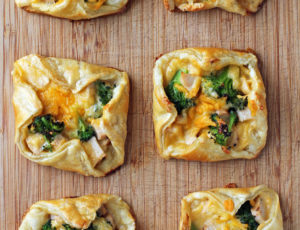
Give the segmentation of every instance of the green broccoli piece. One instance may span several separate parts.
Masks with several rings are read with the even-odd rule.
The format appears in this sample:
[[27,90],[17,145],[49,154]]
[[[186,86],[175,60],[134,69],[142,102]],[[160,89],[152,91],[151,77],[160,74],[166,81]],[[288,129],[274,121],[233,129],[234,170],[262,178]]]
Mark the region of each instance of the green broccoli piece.
[[45,223],[42,227],[42,230],[56,230],[56,228],[54,227],[52,227],[51,223],[51,219],[49,219],[46,224]]
[[55,121],[54,117],[50,114],[49,114],[44,115],[35,117],[34,121],[28,126],[29,131],[32,133],[39,133],[43,135],[46,141],[45,145],[43,146],[43,150],[48,151],[52,151],[52,147],[51,142],[54,140],[55,136],[62,132],[65,126],[64,127],[64,122],[61,122]]
[[215,113],[211,115],[211,119],[214,123],[215,121],[216,126],[209,126],[210,131],[209,132],[211,138],[215,140],[215,142],[223,146],[225,146],[227,145],[227,141],[231,134],[230,133],[228,130],[228,125],[218,116],[219,115]]
[[80,116],[78,119],[78,123],[79,129],[77,131],[77,135],[80,140],[84,142],[88,141],[88,140],[94,136],[95,136],[95,132],[92,126],[86,124]]
[[195,223],[191,223],[190,230],[198,230],[197,227],[193,224]]
[[73,228],[69,225],[67,224],[63,224],[64,228],[67,230],[80,230],[76,228]]
[[240,221],[241,223],[246,224],[248,225],[247,230],[256,230],[258,228],[259,224],[260,223],[256,222],[255,217],[252,215],[251,210],[251,205],[249,201],[247,201],[242,205],[236,214],[236,216]]
[[214,139],[216,143],[220,144],[222,146],[227,146],[227,144],[228,140],[231,135],[231,133],[233,126],[237,123],[238,119],[236,111],[234,109],[230,109],[229,113],[230,113],[229,117],[229,121],[228,124],[218,116],[219,115],[215,113],[211,115],[211,119],[214,123],[215,121],[216,126],[209,126],[210,131],[209,132],[210,135],[212,139]]
[[183,111],[182,110],[189,108],[195,105],[195,103],[193,99],[186,98],[183,92],[181,92],[173,85],[178,84],[182,85],[181,84],[180,77],[181,79],[181,73],[187,73],[187,71],[183,70],[178,70],[171,81],[170,82],[165,89],[166,94],[171,102],[174,104],[176,109],[179,114]]
[[107,85],[105,85],[105,83],[99,80],[97,81],[96,82],[96,88],[97,94],[99,97],[99,99],[103,106],[105,105],[112,99],[113,95],[113,88]]
[[53,151],[52,146],[50,141],[46,139],[46,143],[42,146],[42,150],[46,151],[50,151],[51,153],[52,149]]
[[220,71],[216,76],[214,75],[208,76],[203,78],[202,83],[202,87],[204,91],[204,93],[210,96],[217,97],[215,96],[222,97],[227,97],[227,103],[231,103],[233,107],[237,110],[243,110],[248,104],[248,102],[247,97],[242,97],[241,93],[234,89],[233,87],[233,83],[232,79],[228,77],[228,67],[226,67]]
[[229,117],[228,128],[228,132],[232,133],[231,132],[233,127],[238,121],[238,117],[236,111],[234,109],[230,109],[229,112],[230,116]]
[[238,95],[235,97],[230,98],[229,102],[230,100],[230,102],[236,110],[242,110],[246,108],[248,104],[248,98],[246,97],[240,96],[242,95]]
[[112,99],[113,95],[113,87],[107,85],[103,82],[99,80],[95,82],[96,92],[97,96],[97,100],[95,104],[86,110],[86,116],[89,117],[95,118],[99,118],[102,116],[103,112],[103,106],[107,104]]

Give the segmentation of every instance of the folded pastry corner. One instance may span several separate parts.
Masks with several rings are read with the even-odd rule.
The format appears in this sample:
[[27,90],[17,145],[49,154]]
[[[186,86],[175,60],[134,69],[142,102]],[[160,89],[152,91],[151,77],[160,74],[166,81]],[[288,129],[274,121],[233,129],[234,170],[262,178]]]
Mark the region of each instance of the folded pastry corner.
[[166,8],[167,9],[171,11],[177,10],[182,11],[197,11],[206,10],[214,8],[220,8],[230,12],[237,13],[242,15],[246,15],[250,13],[254,13],[258,11],[260,6],[263,2],[265,0],[241,0],[243,1],[237,0],[163,0],[164,4]]
[[257,57],[251,53],[212,48],[189,48],[168,53],[157,59],[153,73],[153,82],[154,86],[153,97],[153,116],[156,142],[160,155],[166,159],[173,158],[202,161],[217,161],[241,158],[250,159],[257,157],[265,145],[267,133],[267,112],[265,88],[257,64]]
[[22,8],[30,12],[46,14],[52,16],[74,20],[90,19],[102,16],[119,13],[126,7],[128,0],[15,0],[17,6]]
[[85,230],[83,229],[92,230],[135,230],[135,221],[132,215],[129,207],[120,197],[106,194],[98,194],[94,195],[90,195],[74,198],[67,198],[58,200],[40,201],[32,205],[24,216],[21,224],[19,230],[77,230]]
[[262,230],[270,229],[275,230],[283,230],[283,225],[279,199],[277,193],[273,190],[263,185],[259,186],[250,188],[225,188],[213,189],[208,191],[196,192],[190,194],[183,198],[181,204],[181,209],[180,230],[194,230],[211,229]]
[[43,165],[50,166],[65,170],[74,171],[84,175],[91,175],[97,177],[104,176],[124,163],[124,147],[127,129],[127,115],[129,99],[129,82],[127,74],[118,70],[68,59],[63,59],[30,55],[15,61],[13,73],[12,71],[14,87],[13,102],[15,113],[16,126],[15,141],[21,153],[30,160]]

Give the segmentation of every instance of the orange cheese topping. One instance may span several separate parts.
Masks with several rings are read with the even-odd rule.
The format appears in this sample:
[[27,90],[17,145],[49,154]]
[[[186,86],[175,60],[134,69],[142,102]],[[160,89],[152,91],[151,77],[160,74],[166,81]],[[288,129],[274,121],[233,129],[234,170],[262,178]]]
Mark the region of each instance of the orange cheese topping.
[[224,201],[224,206],[226,210],[231,212],[231,210],[232,212],[234,208],[234,204],[232,200],[230,199]]
[[210,114],[213,112],[223,109],[226,105],[226,98],[222,98],[216,99],[209,97],[203,94],[201,94],[198,99],[197,105],[195,111],[197,114],[194,116],[196,117],[193,122],[193,124],[201,129],[205,128],[212,125],[215,125],[213,121],[210,118]]
[[201,114],[205,112],[214,111],[222,109],[226,106],[226,99],[225,97],[217,99],[210,97],[207,96],[203,94],[201,94],[198,99],[197,106],[196,105],[197,113]]
[[248,102],[248,108],[250,109],[252,117],[253,116],[254,117],[255,116],[258,109],[257,103],[255,101],[251,100]]
[[37,92],[38,96],[42,103],[44,107],[43,113],[48,114],[48,113],[54,115],[58,120],[63,121],[67,124],[68,124],[69,120],[75,115],[74,113],[75,111],[71,108],[75,101],[75,98],[71,91],[63,89],[62,87],[58,87],[55,83],[50,83],[46,90],[40,91]]

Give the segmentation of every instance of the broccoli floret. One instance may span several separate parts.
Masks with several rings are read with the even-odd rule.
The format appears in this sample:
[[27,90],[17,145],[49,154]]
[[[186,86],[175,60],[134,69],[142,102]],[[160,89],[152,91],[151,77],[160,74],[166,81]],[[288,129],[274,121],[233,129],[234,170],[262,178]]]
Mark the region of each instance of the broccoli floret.
[[232,79],[228,77],[228,67],[227,67],[222,70],[215,76],[215,75],[208,76],[203,78],[202,82],[202,86],[205,94],[215,97],[227,97],[227,103],[229,103],[237,110],[243,110],[248,104],[248,102],[247,97],[242,97],[240,92],[234,89],[233,87],[233,83]]
[[113,95],[113,87],[107,85],[103,82],[99,80],[95,82],[97,97],[96,103],[86,110],[86,114],[84,114],[88,117],[96,118],[100,118],[102,116],[103,112],[103,106],[107,104],[112,99]]
[[218,116],[219,115],[215,113],[211,115],[211,119],[214,123],[215,121],[216,126],[209,126],[210,132],[209,130],[210,135],[215,141],[217,143],[223,146],[225,146],[227,145],[227,141],[231,134],[230,133],[228,130],[228,126],[225,121],[224,121]]
[[234,109],[230,109],[229,112],[230,113],[228,127],[228,132],[231,132],[233,127],[238,121],[238,119],[236,111]]
[[73,228],[69,225],[67,224],[63,224],[64,228],[67,230],[80,230],[76,228]]
[[243,110],[247,107],[248,103],[248,98],[246,97],[240,96],[242,95],[238,95],[235,97],[230,98],[230,102],[236,110]]
[[178,70],[171,81],[170,82],[165,89],[166,94],[171,102],[174,104],[176,109],[179,114],[183,111],[182,110],[189,108],[195,105],[195,103],[193,99],[186,98],[183,92],[180,92],[175,86],[175,84],[177,84],[181,85],[180,79],[181,77],[181,73],[187,73],[187,71],[183,70]]
[[242,205],[236,214],[236,216],[240,221],[241,223],[246,224],[248,225],[247,230],[256,230],[258,228],[259,224],[260,223],[256,222],[255,217],[252,215],[251,210],[251,205],[249,201],[247,201]]
[[62,132],[65,126],[64,127],[64,122],[61,122],[55,121],[54,117],[50,114],[45,114],[47,115],[39,116],[35,117],[34,121],[28,126],[29,131],[33,133],[39,133],[43,135],[46,141],[45,145],[43,146],[43,150],[48,151],[52,151],[52,147],[51,142],[54,140],[55,136]]
[[104,82],[98,80],[96,83],[96,86],[97,94],[99,97],[99,99],[103,106],[105,105],[112,99],[113,95],[113,88],[107,85],[106,86]]
[[78,123],[79,129],[77,131],[77,135],[80,140],[84,142],[87,141],[94,136],[95,136],[95,132],[92,126],[88,125],[84,122],[82,118],[79,117],[78,119]]
[[56,230],[56,228],[54,227],[52,227],[51,223],[51,219],[49,219],[46,224],[45,223],[42,227],[42,230]]
[[193,224],[195,223],[191,223],[191,225],[190,230],[198,230],[196,226]]
[[222,146],[226,146],[229,138],[231,136],[231,132],[233,127],[237,122],[238,120],[236,111],[233,109],[232,109],[228,112],[230,113],[229,120],[228,124],[218,116],[219,115],[215,113],[211,115],[211,119],[214,123],[215,121],[216,126],[209,126],[210,131],[209,132],[210,135],[212,139],[214,139],[216,143],[220,144]]

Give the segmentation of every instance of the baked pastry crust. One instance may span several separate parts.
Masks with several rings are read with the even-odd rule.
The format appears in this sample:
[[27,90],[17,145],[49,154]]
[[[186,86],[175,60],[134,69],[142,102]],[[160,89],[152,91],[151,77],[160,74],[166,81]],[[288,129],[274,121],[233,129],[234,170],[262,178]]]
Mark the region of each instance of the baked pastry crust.
[[[208,224],[216,229],[247,229],[247,227],[239,226],[239,220],[234,217],[234,216],[240,208],[246,201],[254,202],[260,202],[261,208],[261,212],[264,217],[260,222],[257,230],[271,229],[274,230],[282,230],[283,228],[282,216],[280,208],[280,204],[278,196],[274,190],[270,189],[263,185],[250,188],[224,188],[214,189],[207,191],[191,193],[183,198],[181,202],[181,209],[180,230],[190,230],[192,221],[196,228],[202,229],[206,229],[204,226]],[[262,210],[263,206],[265,210]]]
[[30,12],[40,13],[49,15],[61,18],[71,19],[72,20],[91,19],[97,17],[113,14],[120,12],[124,9],[128,1],[129,0],[99,0],[95,1],[93,0],[89,0],[90,2],[83,0],[15,0],[17,6],[25,9]]
[[204,0],[206,1],[200,0],[163,0],[165,6],[168,10],[173,11],[177,9],[181,11],[197,11],[206,10],[214,8],[221,8],[227,11],[240,14],[245,15],[249,13],[253,13],[258,11],[260,6],[264,0]]
[[[129,81],[127,73],[118,70],[69,59],[64,59],[48,57],[44,57],[36,55],[30,55],[22,58],[15,62],[14,69],[12,73],[14,86],[13,102],[15,113],[15,141],[21,153],[27,158],[32,161],[42,165],[51,166],[64,170],[77,172],[86,176],[91,175],[97,177],[104,176],[124,163],[124,147],[127,130],[127,117],[129,98]],[[104,139],[100,141],[97,136],[92,138],[94,145],[99,145],[104,152],[99,156],[87,142],[82,142],[77,138],[68,138],[58,144],[53,151],[44,151],[36,153],[29,147],[27,138],[31,135],[28,127],[37,116],[48,113],[52,114],[52,112],[63,120],[67,126],[74,123],[73,118],[78,115],[78,111],[86,110],[86,105],[93,104],[93,99],[89,93],[94,85],[91,85],[98,80],[114,84],[113,95],[110,101],[103,108],[103,114],[100,118],[94,119],[96,125],[101,130],[101,134]]]
[[[217,161],[241,158],[248,159],[256,158],[265,145],[267,133],[267,113],[265,89],[260,72],[257,66],[257,59],[255,55],[251,53],[212,48],[189,48],[171,52],[164,55],[157,59],[154,69],[153,78],[154,89],[153,94],[153,116],[156,142],[158,150],[161,156],[166,159],[172,158],[201,161]],[[247,76],[247,81],[241,84],[243,89],[249,87],[244,93],[248,98],[248,108],[253,116],[250,121],[240,122],[237,126],[236,137],[238,141],[238,145],[230,150],[230,152],[224,152],[219,144],[215,143],[209,136],[206,131],[196,127],[193,123],[187,123],[190,128],[185,128],[179,125],[181,117],[178,113],[174,105],[166,95],[165,88],[177,71],[182,68],[186,68],[200,76],[207,76],[213,71],[219,70],[230,65],[238,66],[240,68],[245,68],[249,72]],[[214,106],[213,102],[210,106]]]
[[56,200],[44,201],[40,201],[32,205],[24,216],[21,224],[18,230],[41,230],[43,225],[48,221],[51,216],[58,216],[67,224],[76,229],[86,229],[96,217],[97,210],[104,204],[109,213],[113,218],[118,230],[135,230],[135,222],[129,207],[120,197],[106,194],[96,194],[94,195],[88,195],[75,198],[68,198]]

